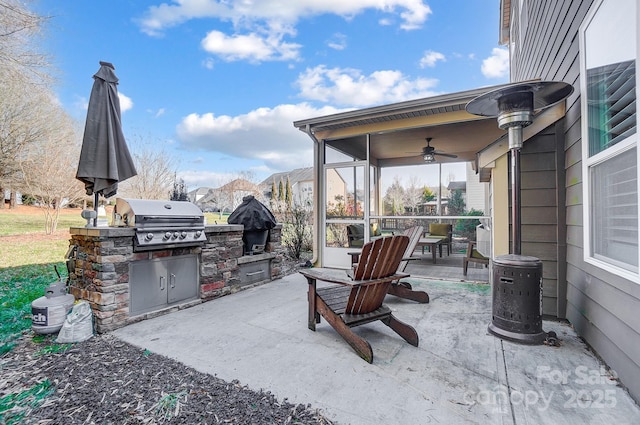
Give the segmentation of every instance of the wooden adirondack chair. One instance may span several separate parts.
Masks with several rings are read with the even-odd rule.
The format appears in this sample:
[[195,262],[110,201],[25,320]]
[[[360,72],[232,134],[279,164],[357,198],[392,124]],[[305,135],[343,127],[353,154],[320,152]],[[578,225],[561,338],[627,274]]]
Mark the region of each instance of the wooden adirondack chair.
[[[369,363],[373,363],[373,352],[369,343],[363,338],[355,334],[350,328],[379,320],[392,329],[412,345],[418,346],[418,335],[414,328],[393,316],[390,309],[382,303],[392,282],[409,275],[396,272],[410,239],[403,235],[380,238],[364,245],[357,266],[351,271],[320,268],[302,270],[299,272],[306,277],[309,285],[308,298],[309,303],[308,324],[309,329],[315,331],[321,316],[344,338],[361,357]],[[337,284],[319,288],[316,284],[317,280]]]
[[[424,229],[422,226],[414,226],[404,230],[403,235],[409,237],[409,242],[397,270],[398,273],[404,273],[409,261],[422,259],[419,257],[413,257],[413,254],[421,237],[422,237]],[[387,294],[423,303],[429,303],[429,294],[424,291],[417,291],[413,290],[411,284],[407,282],[401,282],[399,278],[398,280],[392,282]],[[350,252],[354,266],[358,261],[360,256],[360,252]]]
[[[407,282],[402,282],[398,279],[392,283],[387,293],[404,299],[408,299],[422,303],[429,303],[429,298],[428,293],[424,291],[419,291],[413,290],[411,284]],[[413,254],[419,241],[423,234],[424,228],[421,226],[414,226],[406,229],[402,234],[409,237],[409,242],[403,256],[402,260],[399,265],[397,272],[404,273],[409,261],[419,259],[421,257],[413,257]]]

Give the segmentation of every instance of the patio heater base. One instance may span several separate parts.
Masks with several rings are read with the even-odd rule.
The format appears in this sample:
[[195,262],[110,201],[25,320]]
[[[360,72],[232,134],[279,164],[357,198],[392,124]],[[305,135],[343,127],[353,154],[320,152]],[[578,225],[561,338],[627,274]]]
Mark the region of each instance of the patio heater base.
[[547,335],[542,329],[542,262],[536,257],[510,254],[496,257],[493,261],[492,288],[492,323],[487,327],[490,333],[500,338],[526,344],[538,345],[543,343]]

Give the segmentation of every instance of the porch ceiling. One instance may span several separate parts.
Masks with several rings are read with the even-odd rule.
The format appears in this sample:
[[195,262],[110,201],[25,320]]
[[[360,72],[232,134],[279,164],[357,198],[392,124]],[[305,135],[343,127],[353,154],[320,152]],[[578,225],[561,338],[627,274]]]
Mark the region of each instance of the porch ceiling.
[[363,159],[366,135],[370,134],[372,160],[380,166],[410,165],[423,163],[421,152],[426,145],[426,137],[432,138],[431,145],[438,151],[458,155],[456,159],[436,155],[436,162],[447,162],[475,161],[477,153],[505,134],[504,130],[499,129],[495,118],[480,117],[467,113],[465,109],[466,104],[477,96],[503,86],[501,85],[416,100],[293,122],[294,126],[310,135],[316,141],[325,140],[336,149]]

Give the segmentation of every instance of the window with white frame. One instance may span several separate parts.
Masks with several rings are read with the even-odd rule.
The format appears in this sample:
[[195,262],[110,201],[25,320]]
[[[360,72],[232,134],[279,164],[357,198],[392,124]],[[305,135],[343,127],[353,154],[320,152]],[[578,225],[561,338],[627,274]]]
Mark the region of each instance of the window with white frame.
[[639,275],[639,246],[637,116],[638,78],[636,67],[638,54],[636,0],[596,0],[580,29],[583,161],[585,260],[610,271],[637,280]]

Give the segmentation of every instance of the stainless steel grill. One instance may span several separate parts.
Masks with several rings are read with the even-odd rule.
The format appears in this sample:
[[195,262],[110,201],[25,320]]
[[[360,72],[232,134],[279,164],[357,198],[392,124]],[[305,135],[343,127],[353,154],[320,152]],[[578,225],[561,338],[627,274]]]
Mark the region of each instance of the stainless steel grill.
[[134,251],[143,251],[181,247],[198,246],[203,245],[206,240],[203,212],[192,202],[117,198],[113,214],[113,226],[135,227]]

